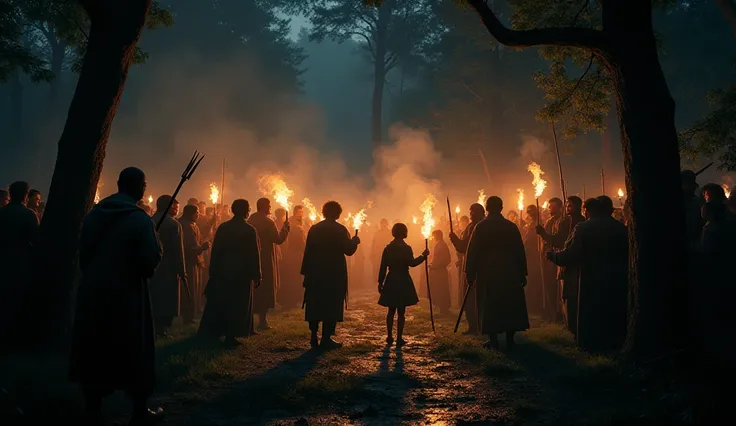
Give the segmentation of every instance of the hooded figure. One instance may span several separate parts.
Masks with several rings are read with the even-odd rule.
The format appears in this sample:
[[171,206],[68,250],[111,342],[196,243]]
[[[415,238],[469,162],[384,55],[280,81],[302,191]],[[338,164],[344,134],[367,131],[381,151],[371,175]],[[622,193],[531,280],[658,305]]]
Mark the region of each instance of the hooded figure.
[[70,378],[82,386],[87,404],[87,414],[95,418],[99,416],[103,397],[115,390],[125,390],[134,401],[133,424],[144,424],[154,414],[145,406],[154,386],[154,329],[148,283],[162,257],[162,249],[154,229],[153,220],[135,204],[143,195],[145,188],[145,176],[140,169],[130,168],[121,172],[118,184],[119,192],[101,201],[84,219],[80,235],[79,256],[81,283],[78,289],[71,348]]

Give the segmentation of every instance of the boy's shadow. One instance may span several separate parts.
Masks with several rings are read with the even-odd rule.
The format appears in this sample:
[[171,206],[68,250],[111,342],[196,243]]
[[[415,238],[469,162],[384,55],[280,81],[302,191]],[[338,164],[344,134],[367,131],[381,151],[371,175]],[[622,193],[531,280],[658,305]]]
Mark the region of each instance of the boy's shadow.
[[380,358],[381,360],[379,370],[379,372],[383,373],[387,373],[392,372],[396,374],[404,374],[404,363],[403,356],[402,347],[396,347],[395,352],[394,364],[393,369],[390,369],[391,353],[391,345],[386,345],[383,350]]

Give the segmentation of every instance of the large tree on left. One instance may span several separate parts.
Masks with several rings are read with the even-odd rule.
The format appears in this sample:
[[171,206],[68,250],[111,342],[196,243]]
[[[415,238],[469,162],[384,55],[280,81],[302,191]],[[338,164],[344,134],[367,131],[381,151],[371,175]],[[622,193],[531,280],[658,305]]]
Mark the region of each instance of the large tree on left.
[[26,315],[21,326],[21,335],[28,337],[28,341],[46,347],[52,343],[63,344],[70,321],[73,284],[77,271],[78,237],[83,217],[92,206],[104,158],[110,131],[142,30],[146,24],[153,0],[79,0],[78,4],[84,11],[89,24],[79,78],[62,134],[59,141],[57,158],[35,253],[35,265],[24,311]]

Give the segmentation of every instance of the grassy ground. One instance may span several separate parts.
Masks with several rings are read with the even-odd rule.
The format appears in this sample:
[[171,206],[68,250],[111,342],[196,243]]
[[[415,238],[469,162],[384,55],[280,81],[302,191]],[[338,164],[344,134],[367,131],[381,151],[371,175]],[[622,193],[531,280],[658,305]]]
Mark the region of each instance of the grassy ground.
[[[599,425],[666,424],[653,416],[652,399],[643,383],[628,374],[614,358],[584,353],[576,349],[569,334],[557,325],[538,325],[519,337],[515,350],[487,351],[481,347],[482,339],[453,334],[454,316],[436,317],[437,333],[432,334],[426,305],[409,308],[406,329],[408,344],[401,349],[385,346],[385,311],[375,304],[374,294],[355,297],[335,339],[345,342],[345,348],[327,353],[309,350],[308,333],[302,311],[276,312],[271,319],[273,330],[243,341],[243,345],[234,350],[193,340],[194,328],[178,328],[172,338],[158,343],[158,387],[154,402],[166,407],[169,425],[304,424],[458,424]],[[13,357],[0,360],[0,387],[8,390],[0,405],[0,415],[8,419],[16,406],[25,413],[12,421],[31,423],[53,417],[56,423],[78,419],[83,405],[77,389],[66,381],[65,359],[33,359]],[[128,407],[121,394],[107,400],[105,410],[112,423],[124,423]],[[0,424],[13,424],[0,418]]]

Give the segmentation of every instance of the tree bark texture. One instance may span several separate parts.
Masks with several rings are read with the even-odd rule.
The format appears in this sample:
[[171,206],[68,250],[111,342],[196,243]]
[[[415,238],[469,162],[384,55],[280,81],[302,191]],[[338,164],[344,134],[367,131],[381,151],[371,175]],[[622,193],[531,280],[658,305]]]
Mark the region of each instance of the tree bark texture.
[[120,100],[134,52],[151,5],[151,0],[133,0],[122,2],[89,0],[81,2],[89,15],[91,23],[87,50],[78,82],[58,146],[58,153],[38,242],[35,248],[36,273],[27,297],[25,309],[29,329],[24,333],[40,344],[64,344],[70,324],[73,285],[77,272],[78,237],[83,217],[92,207],[113,119]]

